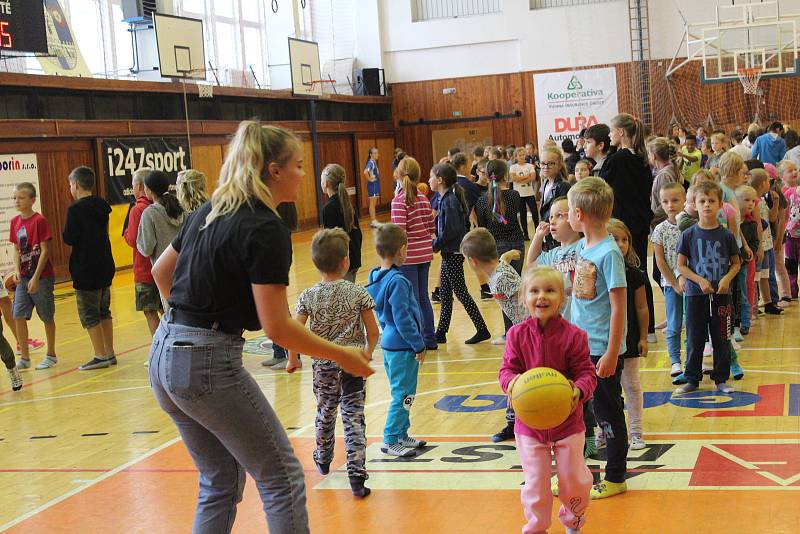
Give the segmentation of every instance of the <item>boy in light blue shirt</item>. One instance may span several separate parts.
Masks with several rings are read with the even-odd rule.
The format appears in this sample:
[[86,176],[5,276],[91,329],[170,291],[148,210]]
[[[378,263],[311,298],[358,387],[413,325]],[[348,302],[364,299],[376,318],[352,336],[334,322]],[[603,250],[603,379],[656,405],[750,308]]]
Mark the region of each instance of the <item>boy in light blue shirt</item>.
[[591,358],[597,369],[598,383],[593,399],[594,413],[607,444],[607,461],[605,479],[592,488],[591,499],[606,498],[625,492],[626,459],[628,447],[627,430],[622,400],[621,379],[623,359],[618,356],[626,351],[625,340],[627,327],[626,310],[626,283],[624,259],[613,238],[607,232],[606,225],[611,215],[614,199],[613,189],[603,180],[598,178],[586,178],[572,186],[568,193],[569,222],[573,230],[584,234],[585,238],[578,242],[578,255],[572,289],[571,321],[588,333]]

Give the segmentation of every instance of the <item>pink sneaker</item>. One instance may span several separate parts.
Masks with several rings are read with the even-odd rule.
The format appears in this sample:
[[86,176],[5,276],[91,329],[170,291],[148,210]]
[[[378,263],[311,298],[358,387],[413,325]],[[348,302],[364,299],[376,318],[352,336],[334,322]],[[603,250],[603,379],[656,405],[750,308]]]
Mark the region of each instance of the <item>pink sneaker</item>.
[[41,341],[41,340],[29,338],[27,341],[29,349],[29,350],[34,351],[32,350],[37,350],[45,346],[45,342]]

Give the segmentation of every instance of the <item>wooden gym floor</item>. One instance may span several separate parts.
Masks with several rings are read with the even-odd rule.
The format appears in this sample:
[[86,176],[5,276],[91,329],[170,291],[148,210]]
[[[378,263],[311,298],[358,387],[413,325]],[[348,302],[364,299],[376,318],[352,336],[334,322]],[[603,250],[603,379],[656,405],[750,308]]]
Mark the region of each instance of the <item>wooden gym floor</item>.
[[[23,371],[24,389],[11,392],[4,372],[0,381],[0,529],[15,533],[64,532],[184,533],[190,531],[197,489],[197,474],[169,418],[158,407],[150,392],[145,366],[150,342],[144,318],[135,312],[131,273],[116,276],[112,300],[119,366],[82,373],[76,367],[90,357],[90,344],[79,324],[71,287],[57,290],[57,309],[59,365],[49,371]],[[629,493],[590,505],[585,533],[685,533],[696,527],[731,533],[794,533],[800,531],[800,356],[798,303],[780,317],[759,318],[740,353],[746,374],[731,397],[704,391],[673,399],[663,334],[643,363],[641,377],[645,392],[645,435],[649,448],[629,452]],[[417,398],[412,411],[412,433],[431,442],[423,455],[408,461],[385,458],[378,449],[389,394],[379,349],[375,355],[376,374],[369,379],[366,414],[369,439],[368,464],[372,495],[362,502],[351,498],[340,441],[333,472],[323,479],[314,468],[312,458],[315,403],[312,395],[310,365],[291,376],[259,366],[268,355],[253,353],[244,359],[282,420],[305,467],[312,532],[319,533],[363,532],[517,533],[524,522],[518,493],[522,475],[512,441],[493,445],[487,437],[503,425],[502,395],[496,377],[503,349],[486,343],[468,347],[462,343],[474,330],[458,302],[448,344],[430,355],[421,369]],[[310,231],[294,235],[295,251],[290,300],[318,279],[309,255]],[[255,487],[249,482],[233,532],[264,532],[266,528]],[[502,322],[496,303],[479,303],[493,334],[500,334]],[[371,231],[365,227],[364,265],[375,264]],[[31,321],[31,337],[44,338],[40,322]],[[473,296],[478,292],[473,275],[466,274]],[[589,461],[591,469],[599,474],[603,462]],[[657,319],[664,317],[657,289]],[[556,520],[550,532],[564,532]],[[364,266],[357,280],[364,281],[368,268]],[[40,351],[33,353],[34,364],[44,356]],[[258,353],[258,338],[248,347]]]

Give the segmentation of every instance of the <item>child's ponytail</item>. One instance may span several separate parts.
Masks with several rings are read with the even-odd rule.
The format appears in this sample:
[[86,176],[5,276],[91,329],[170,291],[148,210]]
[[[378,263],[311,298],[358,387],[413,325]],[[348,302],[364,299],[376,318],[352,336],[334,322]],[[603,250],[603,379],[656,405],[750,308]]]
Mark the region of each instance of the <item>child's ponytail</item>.
[[489,204],[492,208],[493,215],[496,221],[506,225],[508,222],[504,216],[506,205],[499,184],[505,182],[508,169],[506,162],[501,159],[496,159],[488,162],[486,171],[489,176],[490,183],[486,193]]
[[419,164],[414,158],[407,156],[398,163],[396,170],[402,180],[401,184],[405,195],[405,203],[408,208],[415,207],[418,193],[417,186],[421,172]]
[[621,113],[612,119],[611,124],[616,128],[620,128],[624,130],[625,134],[630,140],[631,144],[631,148],[635,154],[639,156],[647,164],[647,153],[645,139],[645,130],[644,126],[640,120],[634,116],[627,113]]

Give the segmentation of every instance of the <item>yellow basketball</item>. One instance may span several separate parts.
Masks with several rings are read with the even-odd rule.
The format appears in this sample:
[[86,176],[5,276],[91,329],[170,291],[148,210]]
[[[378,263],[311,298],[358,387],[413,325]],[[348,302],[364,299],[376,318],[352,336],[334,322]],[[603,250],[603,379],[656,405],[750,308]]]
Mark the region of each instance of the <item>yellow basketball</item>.
[[528,370],[516,380],[511,393],[512,405],[517,417],[528,426],[535,429],[544,430],[553,428],[564,422],[571,412],[572,400],[572,387],[567,379],[559,372],[553,369],[545,367],[539,367]]

